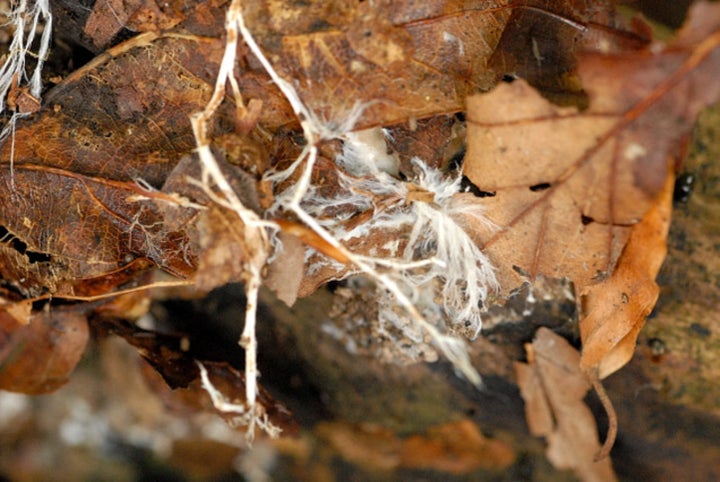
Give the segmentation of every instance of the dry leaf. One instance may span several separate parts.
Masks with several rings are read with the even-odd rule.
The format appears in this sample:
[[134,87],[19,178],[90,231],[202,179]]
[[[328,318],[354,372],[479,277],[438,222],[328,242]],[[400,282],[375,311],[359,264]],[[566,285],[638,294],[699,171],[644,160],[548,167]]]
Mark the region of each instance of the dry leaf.
[[[146,258],[174,274],[186,277],[195,266],[185,250],[189,241],[182,230],[167,230],[156,206],[173,200],[151,189],[160,187],[181,156],[195,146],[188,118],[189,114],[202,108],[209,97],[210,88],[202,74],[220,54],[219,45],[204,39],[159,38],[154,34],[145,34],[108,52],[68,78],[45,98],[53,108],[43,110],[34,122],[25,123],[15,132],[15,143],[5,142],[1,148],[4,161],[0,167],[0,184],[7,195],[0,200],[0,220],[5,242],[0,245],[0,275],[26,296],[63,291],[62,284],[112,273],[129,265],[137,258]],[[8,163],[14,145],[14,163]],[[72,286],[63,290],[73,294]]]
[[515,461],[515,455],[512,448],[505,442],[483,436],[476,424],[470,418],[457,421],[430,428],[426,436],[414,435],[404,440],[401,455],[401,467],[417,469],[429,469],[454,474],[463,474],[482,469],[505,469]]
[[[119,336],[136,348],[141,356],[154,371],[153,374],[146,373],[149,382],[153,384],[153,390],[169,405],[178,410],[201,411],[214,412],[232,424],[237,413],[223,411],[214,406],[202,384],[197,362],[200,357],[194,350],[193,340],[182,334],[162,334],[142,329],[133,324],[119,319],[96,319],[97,326],[109,333]],[[241,405],[245,402],[245,376],[226,362],[199,360],[207,371],[210,381],[229,403]],[[288,433],[297,431],[297,426],[290,412],[283,405],[276,401],[263,389],[259,386],[258,401],[271,421]]]
[[654,205],[633,228],[628,242],[611,277],[603,282],[589,286],[583,298],[583,317],[579,322],[582,343],[581,369],[596,372],[600,378],[606,377],[626,364],[634,355],[637,336],[658,299],[659,289],[655,280],[667,252],[666,242],[670,221],[674,183],[674,176],[668,176],[665,187]]
[[714,79],[720,67],[719,7],[706,5],[700,15],[715,21],[686,28],[672,45],[616,54],[588,54],[581,58],[579,68],[584,86],[590,97],[590,107],[585,111],[553,106],[522,81],[501,85],[491,93],[468,98],[468,151],[464,167],[465,174],[487,197],[481,198],[488,217],[503,229],[481,238],[484,249],[500,268],[500,282],[506,291],[515,287],[526,277],[541,274],[557,277],[569,277],[581,288],[611,273],[633,224],[637,223],[652,205],[667,178],[667,158],[674,154],[680,141],[689,131],[699,110],[719,96],[720,86]]
[[71,309],[52,308],[35,313],[31,316],[28,324],[21,325],[14,317],[3,311],[0,312],[0,389],[31,394],[39,394],[51,392],[64,385],[82,356],[89,337],[88,325],[84,313]]
[[432,427],[424,434],[411,435],[406,438],[401,438],[388,429],[372,424],[356,424],[345,422],[320,423],[317,428],[318,435],[328,441],[344,460],[374,470],[412,469],[431,470],[457,475],[465,474],[484,469],[504,469],[513,463],[515,455],[511,447],[505,442],[483,436],[475,423],[469,418]]
[[525,405],[526,418],[532,435],[545,437],[548,443],[547,457],[556,468],[573,470],[583,482],[605,482],[615,479],[609,457],[594,463],[594,458],[600,447],[595,420],[589,408],[582,401],[591,385],[579,367],[580,355],[568,342],[548,329],[543,327],[537,331],[534,342],[526,346],[529,364],[515,363],[517,380]]
[[[245,19],[254,36],[284,79],[296,79],[296,86],[304,102],[320,117],[341,125],[358,103],[366,108],[357,127],[387,125],[442,113],[456,112],[463,109],[465,97],[474,92],[491,88],[496,82],[496,74],[487,65],[515,8],[534,10],[543,20],[532,25],[536,38],[552,37],[563,24],[574,22],[582,29],[592,10],[586,1],[561,2],[529,1],[519,6],[503,0],[466,2],[454,0],[436,2],[388,1],[339,4],[316,0],[302,3],[259,1],[243,6]],[[602,9],[605,4],[595,2],[594,9]],[[532,58],[532,51],[528,52],[520,57]]]
[[346,461],[374,470],[389,470],[397,468],[400,462],[400,452],[402,440],[390,430],[373,424],[357,424],[339,421],[340,422],[321,422],[315,429],[319,437],[328,441],[336,452]]
[[172,28],[184,19],[183,6],[181,2],[175,1],[171,2],[163,1],[160,6],[153,0],[105,0],[107,1],[96,2],[85,24],[84,33],[93,40],[95,47],[102,49],[107,48],[115,36],[124,28],[137,32],[142,32],[160,30]]
[[268,266],[268,272],[264,280],[264,285],[273,291],[279,299],[289,306],[292,306],[296,301],[304,270],[305,246],[297,237],[282,232],[277,236],[282,244],[281,250],[277,256]]

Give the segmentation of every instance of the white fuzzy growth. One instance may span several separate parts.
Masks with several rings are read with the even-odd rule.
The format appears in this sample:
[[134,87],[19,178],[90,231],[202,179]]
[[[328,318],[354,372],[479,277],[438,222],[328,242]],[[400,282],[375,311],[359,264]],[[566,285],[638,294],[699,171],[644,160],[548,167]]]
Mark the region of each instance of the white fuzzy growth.
[[[371,278],[381,287],[391,294],[410,320],[427,333],[434,344],[468,380],[477,385],[481,382],[479,375],[470,362],[463,340],[455,336],[445,334],[434,324],[425,319],[406,292],[404,272],[411,266],[418,267],[416,262],[397,261],[363,256],[351,252],[333,232],[332,223],[324,222],[315,213],[322,212],[322,201],[318,199],[310,200],[307,195],[312,192],[311,179],[318,152],[317,143],[323,139],[344,138],[353,145],[353,136],[347,136],[366,105],[356,105],[343,122],[324,123],[305,105],[292,83],[280,77],[260,48],[245,23],[238,0],[234,0],[231,6],[232,17],[249,49],[257,58],[289,102],[300,121],[307,144],[290,169],[270,177],[274,181],[283,180],[302,165],[303,169],[297,182],[286,192],[276,198],[277,207],[292,212],[310,229],[349,260],[356,269]],[[379,171],[373,160],[359,152],[353,153],[347,148],[344,161],[355,168],[366,169],[365,173]],[[402,182],[391,177],[383,171],[374,176],[381,189],[400,190],[406,189]],[[315,205],[313,213],[309,212],[307,205]],[[387,155],[386,151],[376,153],[380,156]],[[391,215],[384,222],[393,222]],[[395,219],[395,228],[401,227]],[[467,290],[474,290],[474,286],[468,286]],[[480,308],[468,307],[470,311]],[[354,192],[351,197],[362,193]],[[483,298],[481,292],[477,299]],[[430,260],[430,265],[436,261]]]
[[413,162],[420,172],[416,181],[419,186],[435,194],[435,203],[416,202],[413,207],[417,217],[405,253],[405,259],[412,259],[415,255],[415,250],[429,250],[444,266],[435,265],[424,275],[428,280],[437,277],[443,279],[443,300],[446,313],[453,324],[464,323],[467,328],[471,330],[473,339],[481,330],[481,320],[480,307],[487,297],[489,290],[497,290],[497,283],[490,260],[480,250],[456,220],[461,215],[471,215],[478,223],[489,224],[476,205],[455,203],[454,195],[460,191],[460,178],[446,179],[438,169],[432,169],[416,158]]
[[[9,55],[0,70],[0,113],[4,110],[6,104],[5,99],[15,80],[21,85],[27,85],[34,97],[39,98],[42,90],[41,71],[49,50],[52,30],[52,17],[49,6],[48,0],[19,0],[14,6],[9,18],[14,30],[13,39],[11,43]],[[35,57],[37,61],[34,71],[29,78],[26,69],[26,59],[28,55]],[[42,24],[42,31],[37,53],[31,51],[31,47],[39,32]]]
[[[351,134],[344,137],[345,143],[342,155],[337,160],[338,164],[364,177],[349,176],[339,172],[341,193],[332,198],[324,198],[311,188],[303,200],[302,207],[336,238],[343,241],[370,236],[381,231],[392,232],[411,231],[401,260],[388,260],[368,259],[375,264],[395,268],[394,275],[415,303],[421,298],[420,292],[427,293],[427,286],[434,285],[438,279],[442,281],[441,288],[444,311],[451,325],[460,328],[471,338],[476,337],[481,329],[481,308],[490,291],[497,289],[497,282],[490,262],[458,222],[462,218],[471,218],[475,223],[490,225],[477,205],[459,202],[455,196],[460,190],[460,177],[446,177],[440,170],[431,168],[418,158],[412,160],[417,176],[412,181],[417,186],[433,194],[434,202],[416,201],[408,204],[409,184],[398,180],[377,167],[377,159],[386,153],[385,143],[367,142],[367,135],[360,137]],[[397,199],[392,206],[376,214],[364,223],[345,231],[343,217],[331,216],[331,212],[342,206],[361,211],[372,209],[375,199]],[[381,315],[389,321],[397,317],[388,310],[381,310]]]
[[[224,412],[238,413],[237,422],[247,426],[247,437],[249,443],[254,436],[254,429],[256,425],[272,436],[277,436],[278,430],[269,422],[264,407],[257,402],[257,345],[255,329],[256,319],[257,297],[261,282],[261,271],[268,258],[270,241],[267,230],[275,228],[273,224],[262,220],[251,210],[243,204],[223,174],[210,149],[210,139],[208,135],[208,124],[225,97],[226,86],[229,82],[234,92],[236,105],[243,105],[239,89],[233,75],[237,51],[238,29],[243,27],[240,0],[233,0],[227,11],[226,22],[227,41],[213,93],[204,110],[191,116],[191,123],[197,146],[197,152],[202,169],[201,184],[212,199],[233,211],[244,225],[244,244],[248,251],[248,260],[245,267],[247,277],[245,289],[247,299],[244,329],[239,343],[245,350],[246,402],[241,405],[228,404],[214,388],[207,377],[204,367],[200,364],[203,385],[210,395],[216,408]],[[220,197],[213,194],[213,185],[219,189]]]
[[[52,29],[52,17],[49,6],[49,0],[21,0],[14,4],[9,16],[9,23],[14,29],[13,38],[8,56],[0,69],[0,113],[5,110],[7,94],[17,82],[17,87],[28,86],[30,94],[39,100],[42,88],[42,81],[41,76],[43,64],[47,57],[50,46]],[[10,172],[12,189],[14,189],[14,175],[15,129],[18,118],[27,117],[28,113],[15,112],[0,133],[0,141],[5,140],[11,134]],[[29,54],[37,59],[34,71],[29,79],[26,70],[26,59]],[[42,32],[37,53],[31,52],[31,48],[42,24]]]
[[[374,175],[381,172],[396,176],[399,171],[399,161],[396,155],[388,152],[384,131],[380,128],[372,128],[348,133],[344,136],[345,142],[343,155],[336,160],[337,164],[350,174],[357,176]],[[365,158],[364,162],[360,163],[355,161],[359,158]]]

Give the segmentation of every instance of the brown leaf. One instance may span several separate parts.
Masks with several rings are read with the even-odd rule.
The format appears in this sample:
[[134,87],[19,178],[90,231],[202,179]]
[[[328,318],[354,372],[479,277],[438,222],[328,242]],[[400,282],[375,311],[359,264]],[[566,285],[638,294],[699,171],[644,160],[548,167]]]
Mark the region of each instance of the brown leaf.
[[187,275],[193,267],[190,258],[181,256],[187,249],[188,240],[182,232],[165,230],[152,195],[134,182],[111,181],[103,178],[86,176],[62,169],[24,163],[14,167],[12,174],[7,170],[0,172],[0,188],[9,193],[2,201],[2,224],[9,233],[0,249],[0,266],[2,277],[27,296],[38,296],[47,291],[60,294],[76,294],[72,286],[75,281],[110,274],[132,264],[136,257],[144,257],[174,274]]
[[[189,7],[173,2],[163,5],[168,14],[184,18],[177,32],[154,32],[165,24],[112,48],[73,74],[46,95],[46,108],[16,130],[14,142],[0,145],[0,185],[13,195],[0,198],[0,276],[23,296],[38,296],[48,292],[56,294],[78,294],[74,281],[100,278],[124,270],[144,259],[176,276],[187,277],[196,270],[200,252],[202,273],[213,271],[216,279],[200,278],[202,287],[207,289],[241,277],[241,269],[214,270],[222,260],[232,259],[235,264],[242,264],[242,243],[227,243],[229,237],[210,241],[219,225],[215,208],[203,214],[183,208],[183,199],[176,197],[187,178],[167,187],[167,195],[156,191],[164,185],[181,158],[196,148],[189,115],[204,108],[210,96],[223,50],[224,7],[209,1]],[[221,108],[210,131],[228,148],[227,156],[258,176],[266,169],[264,150],[258,151],[249,137],[235,136],[240,140],[228,140],[227,134],[250,129],[258,121],[270,127],[294,122],[290,108],[261,70],[240,76],[240,89],[250,100],[248,115],[240,119],[230,101]],[[121,2],[127,13],[154,4],[153,0],[142,1]],[[204,227],[193,224],[206,218]],[[105,2],[96,9],[114,6]],[[262,96],[263,103],[251,100]]]
[[277,235],[282,245],[282,250],[278,253],[276,258],[268,266],[268,272],[264,280],[264,285],[275,293],[279,299],[289,306],[293,305],[297,299],[298,293],[304,272],[305,252],[304,244],[297,237],[281,232]]
[[587,97],[576,71],[578,51],[600,50],[604,52],[634,50],[648,44],[651,38],[649,31],[642,22],[634,22],[629,28],[624,25],[620,16],[616,15],[609,2],[575,0],[562,2],[535,2],[531,5],[523,6],[514,9],[488,65],[495,73],[497,79],[519,76],[555,103],[565,105],[587,106]]
[[484,469],[503,469],[512,464],[515,458],[513,450],[504,442],[483,436],[475,423],[468,419],[464,419],[432,427],[424,434],[411,435],[405,438],[401,438],[389,429],[373,424],[362,424],[343,422],[325,422],[318,425],[316,429],[320,437],[328,441],[341,457],[349,462],[374,470],[391,470],[400,468],[438,471],[450,474],[461,475]]
[[53,308],[38,312],[31,316],[28,324],[22,325],[12,315],[0,310],[0,389],[31,394],[39,394],[51,392],[65,384],[84,352],[89,336],[89,332],[85,316],[82,312],[70,309]]
[[569,277],[581,288],[611,272],[633,226],[649,210],[666,181],[668,157],[675,153],[681,139],[688,133],[699,110],[720,95],[720,84],[712,80],[720,67],[720,14],[717,7],[705,6],[702,15],[713,18],[702,26],[703,31],[688,27],[672,45],[619,54],[588,54],[580,60],[580,71],[584,86],[590,97],[590,107],[585,112],[553,106],[522,81],[501,85],[491,93],[468,98],[468,152],[464,168],[471,181],[488,196],[481,201],[487,208],[487,216],[503,229],[494,234],[482,237],[482,246],[499,266],[501,286],[512,290],[523,278],[543,274],[556,277]]
[[[194,350],[193,340],[182,334],[164,334],[142,329],[131,323],[115,318],[95,320],[97,326],[106,332],[119,336],[136,348],[142,357],[154,371],[154,374],[147,374],[149,382],[153,384],[153,390],[169,405],[178,410],[215,412],[230,423],[238,414],[219,410],[213,404],[201,381],[197,363],[199,356]],[[245,376],[226,362],[200,360],[208,372],[208,376],[211,382],[230,403],[243,404],[245,399]],[[263,388],[259,387],[257,403],[263,407],[272,422],[290,434],[297,430],[297,426],[290,412],[281,404],[273,399]]]
[[462,474],[482,469],[505,469],[515,461],[515,455],[511,447],[506,443],[500,440],[488,438],[483,435],[476,424],[470,418],[457,421],[430,428],[426,436],[411,436],[404,440],[401,455],[401,466],[416,469],[430,469],[455,474]]
[[595,463],[594,456],[600,448],[595,420],[583,399],[591,385],[579,367],[580,355],[562,338],[543,326],[537,332],[533,343],[526,345],[528,364],[515,363],[517,380],[525,405],[526,419],[532,435],[545,437],[548,443],[547,457],[556,468],[573,470],[583,482],[616,480],[608,457]]
[[[0,185],[9,195],[0,198],[0,223],[3,242],[0,246],[0,275],[26,296],[63,291],[63,283],[111,273],[128,265],[136,258],[146,258],[175,275],[187,276],[194,267],[192,256],[187,253],[188,240],[182,229],[168,230],[157,208],[173,200],[151,190],[159,188],[182,155],[195,147],[188,116],[203,108],[212,88],[206,79],[206,69],[215,70],[222,46],[221,42],[205,38],[161,36],[152,33],[143,35],[110,50],[68,78],[45,97],[50,108],[42,111],[38,117],[17,129],[14,143],[5,142],[1,148]],[[14,162],[10,164],[10,152],[14,146]]]
[[315,428],[319,437],[328,441],[331,446],[342,458],[351,463],[357,464],[372,470],[390,470],[396,468],[400,462],[400,452],[402,441],[395,433],[388,429],[374,424],[360,424],[339,421],[335,422],[322,422]]
[[[356,127],[394,124],[412,119],[463,110],[465,96],[480,90],[487,90],[495,84],[497,75],[486,66],[516,5],[506,1],[463,2],[454,0],[436,2],[390,1],[349,3],[341,6],[319,0],[292,4],[263,1],[244,5],[244,17],[255,38],[283,78],[296,80],[296,86],[306,104],[322,118],[337,124],[343,123],[358,102],[367,107]],[[523,3],[550,19],[535,29],[541,35],[565,22],[587,18],[588,1],[562,2],[531,1]],[[524,57],[532,59],[532,51],[526,51]],[[572,16],[568,21],[564,15],[571,10]]]
[[[175,206],[170,206],[164,213],[165,224],[183,230],[188,237],[190,245],[187,252],[191,259],[197,257],[197,268],[194,274],[194,281],[197,289],[204,292],[231,282],[237,282],[245,279],[247,261],[254,241],[247,237],[253,230],[246,230],[243,223],[232,210],[215,203],[203,189],[196,185],[191,184],[189,180],[198,180],[202,177],[200,163],[196,156],[185,156],[178,164],[166,181],[163,190],[189,199],[207,207],[200,211],[192,209],[179,209]],[[244,206],[259,212],[259,204],[254,178],[236,166],[225,161],[220,154],[216,153],[221,171]]]
[[605,281],[588,287],[583,298],[584,315],[580,322],[580,331],[583,347],[580,367],[584,370],[596,372],[600,378],[606,377],[629,362],[635,351],[637,337],[658,298],[659,290],[655,280],[667,252],[666,242],[670,221],[674,183],[674,176],[670,175],[655,204],[639,223],[634,226],[613,275]]

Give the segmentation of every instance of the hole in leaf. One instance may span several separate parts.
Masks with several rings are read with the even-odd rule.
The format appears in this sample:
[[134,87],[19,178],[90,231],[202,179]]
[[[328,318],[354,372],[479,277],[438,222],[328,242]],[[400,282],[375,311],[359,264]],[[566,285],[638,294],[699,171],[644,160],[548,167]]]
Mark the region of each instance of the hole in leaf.
[[483,191],[473,184],[467,176],[463,176],[461,180],[461,192],[469,192],[478,197],[492,197],[496,196],[496,192]]
[[592,217],[584,215],[581,215],[581,221],[584,226],[588,225],[591,223],[595,222],[595,221]]
[[18,252],[19,254],[27,256],[30,263],[47,262],[51,260],[51,256],[47,254],[38,252],[31,251],[27,249],[27,244],[18,238],[3,226],[0,226],[0,243],[4,244]]
[[551,183],[543,182],[545,183],[540,183],[532,186],[531,185],[529,189],[534,192],[537,192],[545,190],[551,187]]
[[26,251],[25,254],[28,258],[29,262],[31,263],[49,262],[51,260],[51,256],[45,253],[36,252],[32,251]]
[[455,153],[448,161],[448,171],[453,171],[457,170],[462,166],[466,152],[466,147],[462,145],[462,148]]

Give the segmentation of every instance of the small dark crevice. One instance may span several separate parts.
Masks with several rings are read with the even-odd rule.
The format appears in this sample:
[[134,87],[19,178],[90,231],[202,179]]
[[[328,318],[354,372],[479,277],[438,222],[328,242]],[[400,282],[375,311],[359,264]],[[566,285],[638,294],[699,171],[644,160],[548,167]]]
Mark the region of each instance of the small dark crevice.
[[695,180],[695,175],[692,173],[683,173],[678,175],[675,183],[673,197],[673,202],[676,204],[687,204],[693,191]]
[[448,171],[452,172],[458,170],[462,167],[466,153],[466,147],[462,145],[462,148],[457,151],[448,161]]
[[539,183],[529,187],[530,190],[534,192],[539,192],[550,188],[552,184],[545,182],[541,183]]
[[485,197],[492,197],[496,196],[496,192],[484,191],[480,189],[474,184],[470,180],[467,176],[462,176],[461,183],[461,192],[468,192],[478,197],[484,198]]
[[586,226],[596,221],[591,217],[583,214],[582,216],[581,214],[581,221],[584,226]]

